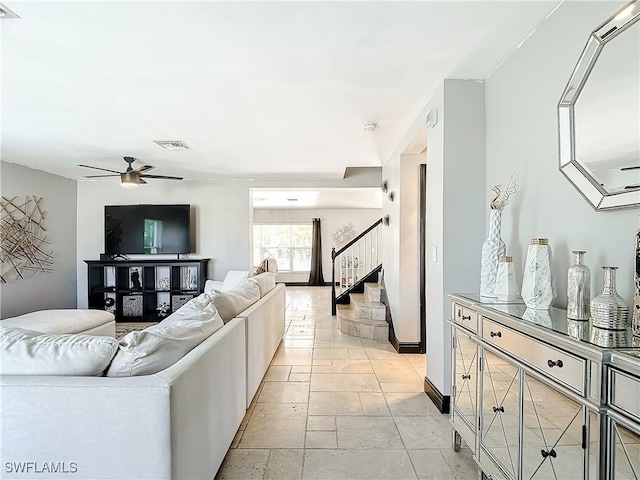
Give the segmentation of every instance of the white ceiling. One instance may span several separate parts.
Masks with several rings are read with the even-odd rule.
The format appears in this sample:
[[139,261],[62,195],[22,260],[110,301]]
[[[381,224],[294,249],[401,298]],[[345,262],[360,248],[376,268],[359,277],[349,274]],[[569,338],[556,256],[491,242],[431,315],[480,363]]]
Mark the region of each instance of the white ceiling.
[[[218,178],[341,178],[346,166],[381,166],[443,78],[485,78],[561,2],[557,1],[300,2],[108,2],[8,1],[3,3],[22,18],[0,20],[2,75],[2,159],[72,178],[93,173],[76,165],[83,163],[122,171],[126,166],[121,157],[132,156],[158,167],[153,173],[197,179]],[[184,140],[192,149],[185,151],[164,151],[151,140]],[[373,134],[361,131],[365,122],[377,122],[378,128]]]
[[381,209],[383,194],[381,188],[330,188],[308,189],[283,189],[271,188],[269,189],[252,189],[252,206],[257,209],[274,208],[278,209],[295,208],[305,208],[310,209],[314,208],[325,209],[350,208],[374,208]]

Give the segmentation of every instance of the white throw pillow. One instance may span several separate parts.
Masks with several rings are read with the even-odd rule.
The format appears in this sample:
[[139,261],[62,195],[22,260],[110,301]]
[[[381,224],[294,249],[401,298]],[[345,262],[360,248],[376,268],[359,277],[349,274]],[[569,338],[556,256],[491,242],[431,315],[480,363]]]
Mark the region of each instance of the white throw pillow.
[[253,281],[258,285],[260,292],[260,296],[261,298],[274,288],[275,288],[276,282],[275,278],[276,278],[275,274],[270,272],[266,272],[255,276],[249,279],[249,281]]
[[102,375],[111,361],[118,348],[118,342],[114,337],[74,334],[50,334],[14,327],[0,328],[0,374],[7,375],[50,375],[73,376],[93,376]]
[[[160,323],[140,331],[131,332],[121,339],[119,349],[109,367],[106,375],[112,377],[150,375],[168,368],[223,326],[223,322],[215,307],[205,294],[190,301]],[[206,302],[205,307],[200,306]]]
[[216,306],[220,315],[225,323],[236,317],[241,312],[260,299],[260,290],[256,282],[250,280],[246,280],[230,290],[225,292],[214,290],[210,295],[212,299],[212,303]]

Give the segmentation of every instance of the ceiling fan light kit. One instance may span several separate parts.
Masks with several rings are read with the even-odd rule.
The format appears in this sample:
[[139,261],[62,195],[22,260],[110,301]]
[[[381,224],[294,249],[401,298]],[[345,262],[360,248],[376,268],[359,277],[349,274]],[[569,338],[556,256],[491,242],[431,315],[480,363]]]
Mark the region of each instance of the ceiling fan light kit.
[[148,183],[143,178],[148,178],[172,180],[183,180],[183,177],[152,175],[144,173],[155,168],[153,165],[146,165],[133,169],[132,164],[136,159],[133,157],[125,156],[124,159],[128,166],[125,172],[119,172],[115,170],[108,169],[87,165],[77,165],[86,168],[90,168],[103,171],[112,172],[108,175],[97,175],[85,176],[85,178],[119,177],[123,188],[130,189],[136,188],[140,185]]

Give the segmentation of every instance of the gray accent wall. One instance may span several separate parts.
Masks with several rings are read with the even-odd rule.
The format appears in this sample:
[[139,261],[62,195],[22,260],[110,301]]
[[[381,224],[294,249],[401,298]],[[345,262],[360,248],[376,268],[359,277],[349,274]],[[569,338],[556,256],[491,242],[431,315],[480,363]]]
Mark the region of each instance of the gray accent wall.
[[46,213],[45,226],[50,246],[54,253],[54,272],[37,274],[29,278],[0,285],[0,317],[5,318],[43,309],[77,308],[76,289],[76,234],[77,194],[76,181],[11,163],[3,161],[0,164],[1,188],[2,196],[7,197],[31,195],[42,197],[42,206]]
[[[566,272],[572,261],[571,250],[586,250],[585,262],[592,271],[591,297],[602,292],[603,281],[601,267],[605,265],[618,266],[617,282],[618,292],[631,304],[632,292],[635,232],[640,228],[640,208],[613,211],[595,212],[558,170],[557,103],[591,31],[613,13],[621,4],[606,2],[565,2],[513,55],[486,80],[487,140],[486,191],[488,201],[490,187],[497,183],[506,183],[516,164],[519,192],[503,212],[502,237],[507,246],[507,254],[513,256],[520,283],[527,250],[531,237],[548,237],[553,255],[553,272],[557,290],[554,306],[566,307]],[[616,129],[615,125],[603,125],[602,129]]]

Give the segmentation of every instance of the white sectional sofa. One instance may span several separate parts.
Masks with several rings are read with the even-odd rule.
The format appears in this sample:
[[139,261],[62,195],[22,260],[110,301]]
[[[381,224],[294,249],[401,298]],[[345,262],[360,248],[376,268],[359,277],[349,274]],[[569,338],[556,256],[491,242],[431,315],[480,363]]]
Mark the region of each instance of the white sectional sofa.
[[[0,399],[2,407],[0,421],[2,478],[16,478],[167,479],[212,479],[220,466],[284,333],[285,287],[279,284],[170,367],[155,374],[134,377],[0,376]],[[61,474],[65,469],[76,473]]]

